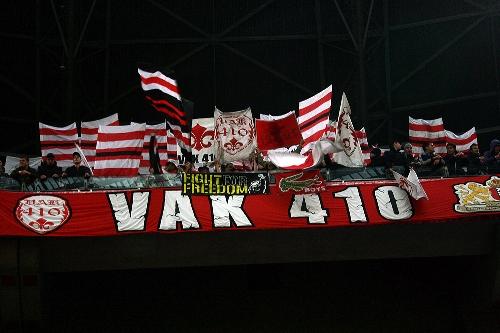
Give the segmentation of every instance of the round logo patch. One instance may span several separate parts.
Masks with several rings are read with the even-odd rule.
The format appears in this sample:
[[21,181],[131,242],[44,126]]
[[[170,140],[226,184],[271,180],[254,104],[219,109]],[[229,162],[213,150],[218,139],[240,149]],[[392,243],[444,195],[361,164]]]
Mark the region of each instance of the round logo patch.
[[34,195],[19,200],[15,212],[15,216],[20,223],[27,228],[39,234],[45,234],[55,230],[65,223],[69,219],[71,211],[69,205],[65,199],[51,195]]

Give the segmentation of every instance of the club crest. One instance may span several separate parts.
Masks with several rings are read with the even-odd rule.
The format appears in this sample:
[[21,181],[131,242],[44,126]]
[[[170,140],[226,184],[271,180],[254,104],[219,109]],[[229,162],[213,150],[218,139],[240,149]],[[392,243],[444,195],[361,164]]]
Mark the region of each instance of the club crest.
[[457,212],[466,213],[485,212],[500,211],[500,178],[493,176],[483,184],[475,182],[468,182],[464,184],[460,184],[454,185],[455,193],[459,200],[459,204],[455,204],[455,209]]
[[68,221],[71,213],[69,205],[65,199],[51,195],[34,195],[19,200],[15,211],[15,218],[25,227],[39,234],[45,234],[55,230]]
[[230,116],[218,117],[215,122],[215,130],[216,140],[218,140],[222,143],[221,147],[228,155],[235,155],[252,145],[254,140],[254,129],[253,120],[249,117],[245,115],[239,115],[234,117]]

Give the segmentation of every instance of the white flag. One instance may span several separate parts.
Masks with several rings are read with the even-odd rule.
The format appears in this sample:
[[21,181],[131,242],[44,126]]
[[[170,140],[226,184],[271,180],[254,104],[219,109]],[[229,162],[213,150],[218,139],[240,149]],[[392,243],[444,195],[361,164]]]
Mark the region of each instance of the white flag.
[[416,173],[413,169],[410,169],[410,172],[407,178],[393,170],[392,171],[395,178],[400,188],[406,190],[410,195],[412,197],[417,200],[421,198],[424,198],[428,200],[428,197],[420,182]]
[[254,123],[250,107],[243,110],[232,112],[223,112],[215,108],[214,115],[214,133],[215,149],[222,163],[248,159],[250,155],[256,149],[255,130]]
[[337,123],[335,142],[343,151],[335,154],[334,159],[336,163],[349,167],[363,167],[363,163],[364,159],[360,144],[350,117],[351,112],[349,104],[345,94],[343,92]]

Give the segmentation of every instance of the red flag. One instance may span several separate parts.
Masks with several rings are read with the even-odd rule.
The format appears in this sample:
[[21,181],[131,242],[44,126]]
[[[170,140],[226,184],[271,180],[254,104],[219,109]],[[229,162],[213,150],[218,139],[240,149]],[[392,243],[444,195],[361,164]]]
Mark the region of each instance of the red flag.
[[291,146],[294,145],[299,144],[302,137],[294,114],[291,114],[284,118],[276,120],[268,120],[256,119],[257,143],[258,148],[262,150],[268,150]]

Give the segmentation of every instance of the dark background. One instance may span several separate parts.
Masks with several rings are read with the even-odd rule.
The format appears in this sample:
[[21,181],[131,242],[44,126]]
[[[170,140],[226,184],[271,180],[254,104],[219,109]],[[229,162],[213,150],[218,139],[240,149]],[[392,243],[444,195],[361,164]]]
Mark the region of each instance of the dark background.
[[476,125],[482,150],[486,149],[490,140],[499,136],[500,87],[499,76],[500,36],[499,2],[492,0],[378,0],[374,1],[320,0],[217,0],[199,1],[123,0],[119,1],[34,0],[30,1],[4,1],[0,15],[0,36],[2,55],[0,78],[2,109],[0,120],[1,141],[0,151],[39,154],[38,120],[58,127],[74,122],[93,120],[118,112],[121,122],[138,121],[160,122],[163,118],[145,103],[136,71],[137,63],[145,61],[175,70],[182,95],[195,102],[195,117],[211,117],[215,105],[228,112],[251,105],[255,117],[260,113],[282,114],[297,107],[299,102],[333,83],[334,99],[331,116],[336,119],[342,90],[346,92],[352,107],[355,128],[366,126],[370,143],[387,143],[394,135],[406,139],[408,133],[407,116],[428,119],[443,116],[446,129],[461,133]]

